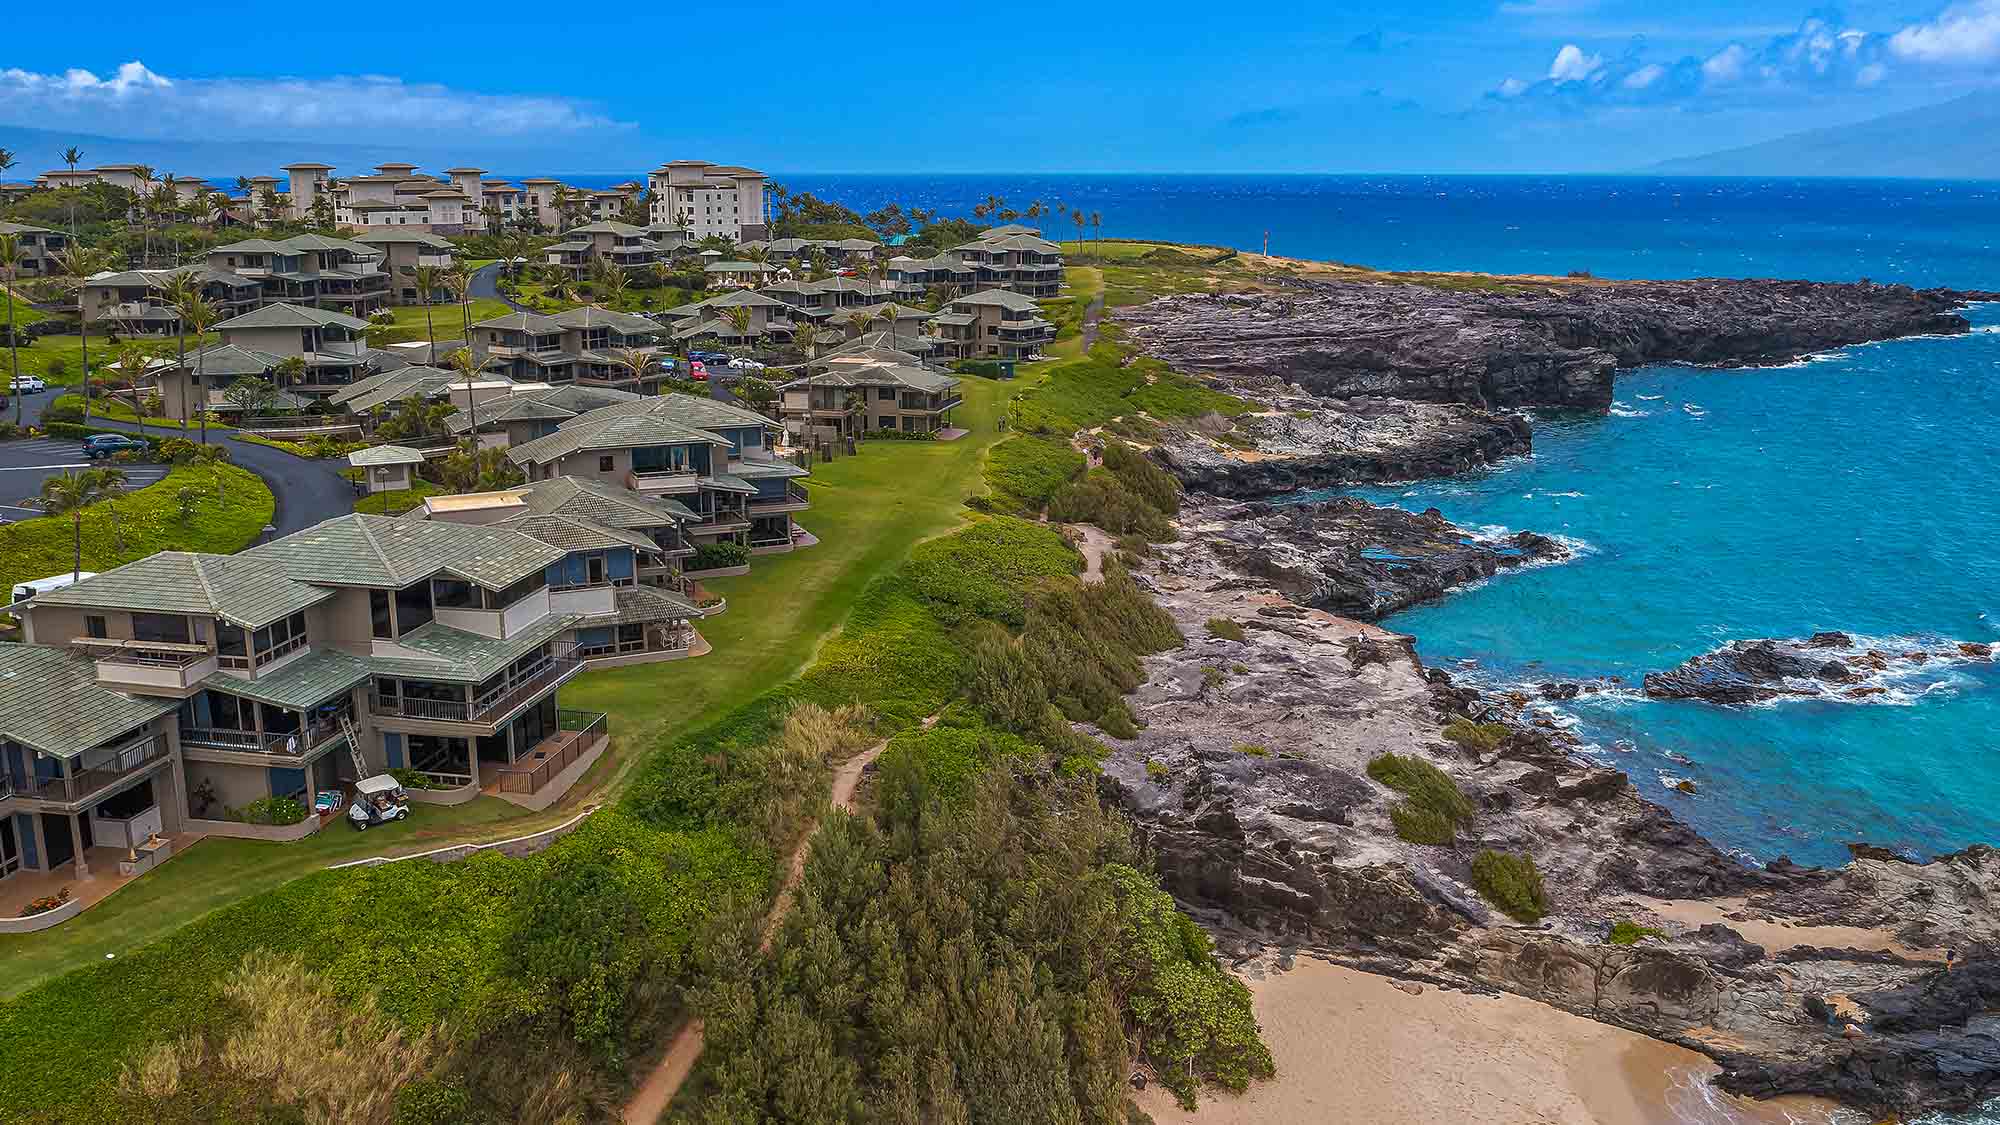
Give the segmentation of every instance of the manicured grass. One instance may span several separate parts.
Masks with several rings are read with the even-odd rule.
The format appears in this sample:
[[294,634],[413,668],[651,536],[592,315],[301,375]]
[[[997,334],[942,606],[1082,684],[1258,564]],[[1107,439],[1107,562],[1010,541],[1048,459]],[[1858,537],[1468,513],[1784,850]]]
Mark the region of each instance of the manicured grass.
[[[424,341],[430,338],[426,331],[434,331],[437,341],[463,340],[465,333],[465,315],[458,303],[447,301],[429,306],[431,329],[426,329],[426,309],[420,305],[394,306],[388,310],[394,318],[394,324],[377,326],[371,322],[366,334],[370,346],[381,347],[389,344]],[[473,324],[505,315],[511,311],[504,302],[491,298],[479,298],[470,302],[470,319]]]
[[[232,465],[177,467],[157,483],[134,491],[124,498],[84,509],[82,569],[100,572],[166,549],[231,553],[251,544],[272,518],[275,503],[268,487],[256,475]],[[73,566],[73,521],[68,517],[41,517],[0,526],[0,589],[11,589],[16,582],[70,572]],[[184,486],[196,492],[193,513],[183,521],[177,495]],[[113,531],[114,509],[123,549]]]
[[[84,343],[81,336],[71,334],[42,336],[18,349],[21,373],[43,376],[51,384],[76,385],[81,383]],[[176,356],[179,345],[174,337],[136,339],[122,336],[118,343],[111,343],[107,337],[93,331],[87,343],[92,370],[101,378],[119,378],[118,362],[128,346],[135,345],[149,357]],[[191,353],[205,344],[220,343],[220,337],[211,333],[199,338],[188,336],[185,347]],[[11,360],[7,349],[0,348],[0,364],[7,365],[11,374]],[[50,372],[52,361],[63,369],[55,375]]]
[[[662,286],[650,289],[628,288],[614,301],[595,301],[599,306],[625,312],[642,313],[675,307],[692,299],[699,299],[706,294],[697,293],[691,298],[687,291],[673,286]],[[559,300],[548,295],[546,286],[538,282],[524,282],[517,286],[517,298],[522,304],[551,313],[580,307],[587,302]]]
[[[107,419],[128,422],[146,427],[179,431],[185,429],[200,430],[200,421],[185,424],[177,419],[153,417],[140,417],[125,400],[94,397],[90,403],[90,419]],[[83,406],[82,394],[75,392],[58,395],[51,403],[52,407],[74,407],[80,411]],[[227,431],[230,427],[211,421],[208,426],[210,432]]]
[[186,858],[215,847],[200,866],[171,862],[62,926],[35,935],[0,937],[0,957],[10,968],[0,981],[0,996],[12,996],[42,980],[162,936],[209,911],[345,858],[521,834],[567,819],[587,800],[615,794],[638,750],[707,724],[800,672],[849,615],[867,584],[898,566],[918,541],[955,528],[965,518],[964,499],[983,488],[979,473],[1003,400],[1023,385],[967,377],[957,418],[971,433],[955,442],[869,442],[858,456],[816,466],[807,482],[814,507],[795,518],[822,541],[806,550],[754,559],[751,574],[704,583],[730,600],[727,611],[698,625],[715,650],[703,658],[587,673],[561,690],[562,705],[610,714],[614,745],[556,809],[532,815],[488,797],[452,810],[427,806],[405,826],[373,830],[349,845],[355,834],[329,831],[293,845],[207,840]]
[[17,328],[43,319],[48,315],[34,308],[25,301],[17,301],[0,286],[0,325],[7,323],[8,309],[12,306],[13,322]]
[[411,510],[421,504],[424,498],[442,492],[442,487],[418,480],[413,488],[371,493],[355,500],[354,510],[361,513],[395,515]]

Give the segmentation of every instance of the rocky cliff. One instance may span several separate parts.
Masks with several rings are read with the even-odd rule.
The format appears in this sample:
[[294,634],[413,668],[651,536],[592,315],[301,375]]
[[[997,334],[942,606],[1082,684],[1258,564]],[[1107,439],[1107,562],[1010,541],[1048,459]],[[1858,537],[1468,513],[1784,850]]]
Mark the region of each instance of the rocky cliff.
[[1181,370],[1244,377],[1275,376],[1311,394],[1339,399],[1373,396],[1491,408],[1608,409],[1617,368],[1664,363],[1750,365],[1786,362],[1829,348],[1910,335],[1965,332],[1969,323],[1954,310],[1976,294],[1892,286],[1751,280],[1701,280],[1658,282],[1545,282],[1467,277],[1464,287],[1332,280],[1293,280],[1281,294],[1173,295],[1120,313],[1138,347]]
[[[1322,564],[1256,567],[1256,542],[1268,559],[1319,560],[1341,525],[1374,536],[1368,517],[1348,510],[1297,515],[1212,502],[1190,508],[1179,541],[1157,547],[1138,575],[1183,626],[1187,647],[1150,658],[1132,707],[1143,728],[1134,740],[1106,740],[1101,786],[1129,813],[1171,890],[1234,946],[1309,950],[1358,967],[1448,987],[1509,991],[1701,1050],[1722,1063],[1724,1087],[1753,1095],[1812,1092],[1880,1114],[1970,1106],[2000,1091],[2000,955],[1985,943],[2000,942],[2000,856],[1981,848],[1918,865],[1870,848],[1835,872],[1781,862],[1755,869],[1719,852],[1667,811],[1639,797],[1621,772],[1584,762],[1560,732],[1498,721],[1508,712],[1421,663],[1412,640],[1298,603],[1321,587]],[[1368,762],[1386,751],[1420,757],[1446,772],[1477,809],[1450,845],[1417,845],[1399,838],[1389,812],[1400,796],[1368,777]],[[1549,915],[1523,925],[1496,911],[1472,886],[1471,859],[1484,848],[1531,855],[1548,887]],[[1449,570],[1465,536],[1441,521],[1415,515],[1422,532],[1397,548]],[[1617,920],[1651,930],[1633,945],[1608,940]],[[1224,616],[1245,627],[1242,641],[1214,635],[1205,623]],[[1382,603],[1400,595],[1387,590],[1342,600]],[[1463,714],[1493,725],[1452,726]]]

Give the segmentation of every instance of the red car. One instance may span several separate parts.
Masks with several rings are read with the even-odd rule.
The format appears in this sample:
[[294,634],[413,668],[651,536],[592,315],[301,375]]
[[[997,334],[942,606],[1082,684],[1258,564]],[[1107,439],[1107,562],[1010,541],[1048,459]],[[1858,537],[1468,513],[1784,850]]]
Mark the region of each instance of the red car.
[[708,377],[704,364],[700,361],[690,361],[690,378],[696,381],[706,381]]

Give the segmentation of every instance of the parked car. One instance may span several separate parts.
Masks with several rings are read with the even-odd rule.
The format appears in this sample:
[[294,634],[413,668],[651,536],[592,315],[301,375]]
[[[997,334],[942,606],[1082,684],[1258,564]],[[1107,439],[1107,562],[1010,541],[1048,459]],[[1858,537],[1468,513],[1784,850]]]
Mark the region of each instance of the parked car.
[[705,381],[709,378],[703,361],[695,360],[690,363],[689,377],[696,381]]
[[84,455],[91,460],[108,458],[118,453],[130,451],[143,452],[151,449],[147,442],[120,434],[94,434],[84,440]]
[[728,366],[734,369],[750,371],[764,371],[766,365],[760,361],[747,357],[737,357],[729,362]]
[[46,383],[41,377],[32,375],[23,375],[12,379],[10,386],[15,393],[39,393],[46,390]]
[[705,363],[727,365],[732,358],[728,353],[713,351],[692,351],[688,354],[690,359]]
[[400,783],[391,775],[383,774],[366,778],[356,783],[354,801],[348,806],[348,819],[357,831],[374,826],[404,819],[409,815],[409,803],[407,795]]

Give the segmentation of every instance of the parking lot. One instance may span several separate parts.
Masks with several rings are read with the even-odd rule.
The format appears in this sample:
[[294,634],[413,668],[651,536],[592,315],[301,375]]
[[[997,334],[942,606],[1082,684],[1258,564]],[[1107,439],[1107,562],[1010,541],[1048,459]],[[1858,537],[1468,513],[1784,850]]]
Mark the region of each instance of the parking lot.
[[[41,438],[33,440],[0,444],[0,520],[13,521],[31,518],[42,514],[38,508],[22,502],[39,496],[44,479],[89,467],[93,464],[84,457],[81,442],[65,439]],[[156,482],[165,475],[166,468],[157,464],[120,465],[126,475],[127,489],[136,489]]]

